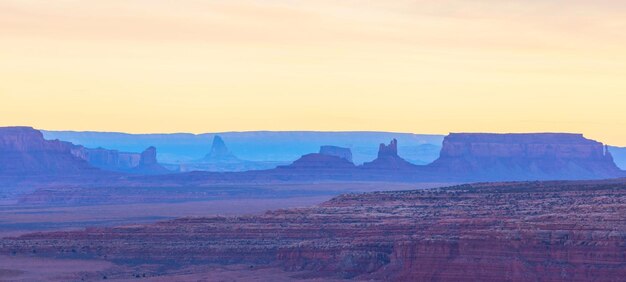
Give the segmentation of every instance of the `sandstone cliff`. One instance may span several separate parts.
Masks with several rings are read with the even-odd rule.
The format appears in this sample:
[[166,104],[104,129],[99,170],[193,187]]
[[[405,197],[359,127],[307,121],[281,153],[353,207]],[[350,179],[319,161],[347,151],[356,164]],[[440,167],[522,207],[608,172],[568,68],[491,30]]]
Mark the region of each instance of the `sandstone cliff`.
[[92,166],[105,170],[123,172],[138,166],[141,158],[141,154],[137,153],[122,152],[101,148],[88,148],[78,145],[73,145],[71,150],[72,154],[87,161]]
[[89,171],[92,169],[87,162],[73,155],[71,152],[72,147],[70,143],[54,140],[45,140],[40,132],[30,127],[2,127],[0,130],[0,174],[11,175],[50,174],[71,174]]
[[522,179],[526,180],[535,179],[595,179],[617,177],[623,174],[615,164],[611,155],[602,143],[584,138],[581,134],[543,133],[537,134],[509,134],[453,133],[445,137],[439,159],[429,166],[437,169],[439,173],[448,173],[461,176],[469,179],[494,180],[503,179],[511,180]]

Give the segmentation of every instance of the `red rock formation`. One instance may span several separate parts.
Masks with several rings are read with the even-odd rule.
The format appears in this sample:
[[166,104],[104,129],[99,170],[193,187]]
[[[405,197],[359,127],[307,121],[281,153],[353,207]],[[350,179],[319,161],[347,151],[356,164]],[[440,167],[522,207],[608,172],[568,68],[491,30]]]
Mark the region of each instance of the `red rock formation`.
[[67,173],[72,174],[90,170],[90,166],[83,160],[71,154],[72,144],[55,140],[51,141],[45,140],[40,132],[30,127],[4,127],[0,129],[0,174],[13,175],[45,174],[58,173]]
[[378,157],[371,162],[367,162],[362,165],[362,167],[367,169],[386,170],[413,170],[417,169],[417,166],[408,162],[400,157],[399,157],[397,149],[397,140],[393,139],[388,146],[381,143],[379,146]]
[[539,182],[468,185],[432,190],[355,194],[340,196],[316,207],[273,211],[259,216],[188,218],[152,224],[110,228],[91,228],[84,231],[29,234],[18,238],[6,238],[0,241],[0,253],[29,254],[82,258],[92,257],[130,264],[158,263],[165,268],[184,265],[213,263],[228,264],[238,263],[272,265],[289,270],[309,271],[309,277],[330,277],[408,281],[526,281],[531,280],[554,281],[618,281],[626,277],[626,223],[623,219],[626,212],[626,180],[598,182]]
[[477,179],[505,179],[509,180],[522,179],[593,179],[617,177],[623,174],[615,164],[610,154],[601,143],[584,138],[581,134],[546,133],[540,134],[512,134],[452,133],[444,139],[443,146],[439,159],[430,166],[441,171]]

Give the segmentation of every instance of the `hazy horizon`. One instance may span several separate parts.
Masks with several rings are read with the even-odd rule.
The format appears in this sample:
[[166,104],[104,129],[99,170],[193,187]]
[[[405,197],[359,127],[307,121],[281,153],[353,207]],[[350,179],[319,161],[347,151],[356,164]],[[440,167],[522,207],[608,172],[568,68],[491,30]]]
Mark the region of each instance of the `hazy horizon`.
[[450,132],[575,132],[611,144],[626,146],[625,113],[626,73],[626,3],[611,1],[519,1],[515,0],[371,1],[177,1],[76,1],[0,0],[0,74],[4,78],[0,91],[0,125],[25,124],[48,130],[85,130],[141,133],[154,132],[200,132],[278,130],[427,132],[435,135]]

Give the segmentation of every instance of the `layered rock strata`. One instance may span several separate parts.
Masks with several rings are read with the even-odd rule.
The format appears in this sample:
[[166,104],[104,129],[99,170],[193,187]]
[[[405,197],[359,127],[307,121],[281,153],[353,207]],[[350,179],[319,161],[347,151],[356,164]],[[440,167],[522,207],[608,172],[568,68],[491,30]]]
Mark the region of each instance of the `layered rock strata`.
[[626,219],[626,180],[597,182],[537,182],[465,185],[440,189],[398,192],[382,192],[339,196],[316,207],[273,211],[257,216],[186,218],[149,225],[140,225],[111,228],[90,228],[83,231],[39,233],[0,240],[0,253],[19,255],[23,254],[77,258],[98,258],[126,264],[158,264],[166,268],[192,264],[229,264],[270,265],[289,270],[309,271],[308,277],[328,277],[407,281],[526,281],[531,280],[554,281],[617,281],[626,276]]

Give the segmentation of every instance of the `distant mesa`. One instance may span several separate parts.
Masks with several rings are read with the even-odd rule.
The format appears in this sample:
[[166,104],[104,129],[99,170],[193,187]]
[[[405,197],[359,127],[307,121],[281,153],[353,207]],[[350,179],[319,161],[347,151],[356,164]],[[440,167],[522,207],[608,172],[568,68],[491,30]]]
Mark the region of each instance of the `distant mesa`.
[[0,127],[0,174],[7,175],[17,175],[21,176],[25,175],[42,174],[73,174],[85,172],[93,170],[88,163],[84,160],[75,156],[71,153],[72,143],[64,142],[57,140],[45,140],[41,132],[30,127]]
[[444,139],[440,157],[431,166],[440,172],[457,174],[467,178],[506,180],[579,179],[593,179],[617,177],[624,174],[615,164],[611,154],[602,143],[584,138],[582,134],[550,133],[516,134],[453,133]]
[[101,148],[86,148],[80,145],[72,145],[71,153],[76,156],[87,161],[90,165],[104,170],[113,171],[126,171],[139,165],[141,157],[141,153],[120,152],[116,150],[112,150]]
[[351,169],[356,167],[352,162],[347,160],[344,158],[332,155],[323,154],[319,153],[312,153],[303,156],[294,162],[290,165],[286,166],[282,166],[279,168],[314,169]]
[[417,166],[408,162],[402,158],[398,154],[398,143],[396,139],[394,139],[387,145],[381,143],[379,146],[378,157],[373,161],[364,163],[363,166],[364,168],[373,169],[387,169],[398,170],[415,169]]
[[325,145],[320,147],[320,149],[319,154],[338,157],[346,160],[350,162],[353,162],[351,149],[342,147],[327,145]]
[[144,174],[157,174],[169,172],[156,162],[156,150],[153,146],[141,154],[120,152],[101,148],[93,149],[58,140],[45,140],[41,132],[30,127],[0,127],[0,174],[7,175],[69,175],[95,173],[100,169],[109,171],[139,173]]
[[304,155],[300,158],[289,165],[279,167],[283,168],[312,169],[320,170],[318,169],[354,169],[356,167],[352,161],[352,154],[350,149],[336,146],[325,145],[320,147],[319,153],[313,153]]
[[69,144],[72,146],[71,152],[73,155],[86,161],[92,166],[104,170],[108,171],[129,173],[138,174],[164,174],[173,172],[164,168],[162,165],[158,164],[156,157],[156,147],[148,147],[144,152],[140,153],[120,152],[116,150],[112,150],[101,148],[86,148],[80,145]]

